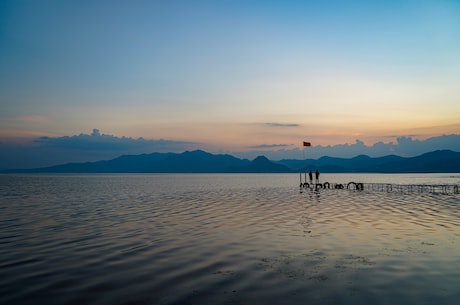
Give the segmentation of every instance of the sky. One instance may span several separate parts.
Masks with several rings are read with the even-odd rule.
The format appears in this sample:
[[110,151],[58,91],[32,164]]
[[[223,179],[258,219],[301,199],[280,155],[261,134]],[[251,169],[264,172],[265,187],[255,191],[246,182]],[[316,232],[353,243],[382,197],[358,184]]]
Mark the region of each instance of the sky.
[[[130,1],[5,0],[0,2],[0,149],[0,167],[41,165],[59,162],[112,157],[119,153],[179,152],[190,149],[201,149],[215,153],[230,153],[243,157],[250,157],[262,153],[279,158],[296,156],[302,158],[302,141],[312,142],[312,152],[338,156],[348,155],[339,148],[354,147],[353,153],[383,154],[391,151],[406,155],[414,154],[416,150],[401,150],[402,143],[411,143],[427,151],[460,146],[460,0],[410,1]],[[100,145],[86,147],[84,138]],[[113,142],[119,143],[118,149],[114,149]]]

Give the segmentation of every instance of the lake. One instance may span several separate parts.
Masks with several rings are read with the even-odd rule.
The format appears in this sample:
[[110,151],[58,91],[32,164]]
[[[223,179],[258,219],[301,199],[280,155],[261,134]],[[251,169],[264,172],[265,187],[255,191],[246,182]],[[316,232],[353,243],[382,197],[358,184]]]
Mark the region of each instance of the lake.
[[[299,190],[299,174],[190,174],[96,175],[0,175],[0,304],[266,304],[457,304],[460,299],[460,194],[405,193],[376,191],[327,190]],[[321,174],[321,180],[333,183],[364,182],[409,184],[418,183],[447,183],[460,184],[460,174]]]

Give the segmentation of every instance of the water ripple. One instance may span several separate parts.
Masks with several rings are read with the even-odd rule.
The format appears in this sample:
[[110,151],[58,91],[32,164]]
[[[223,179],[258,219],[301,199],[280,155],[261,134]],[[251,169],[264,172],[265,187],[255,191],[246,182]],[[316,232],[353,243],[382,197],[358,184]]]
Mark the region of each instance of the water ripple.
[[393,304],[401,301],[405,304],[426,304],[430,303],[455,304],[460,296],[458,292],[459,267],[460,234],[458,229],[460,224],[459,196],[440,194],[404,194],[366,191],[362,192],[341,190],[297,191],[295,176],[287,175],[141,175],[33,176],[1,176],[0,211],[0,304],[305,304]]

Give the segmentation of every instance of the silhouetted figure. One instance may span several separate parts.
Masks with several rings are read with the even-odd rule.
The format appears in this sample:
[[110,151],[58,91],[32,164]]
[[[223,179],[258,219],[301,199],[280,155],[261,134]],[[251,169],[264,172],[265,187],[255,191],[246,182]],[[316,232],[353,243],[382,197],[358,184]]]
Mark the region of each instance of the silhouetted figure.
[[319,178],[320,174],[318,170],[317,169],[315,173],[316,183],[319,183]]
[[311,185],[313,181],[313,177],[312,172],[310,169],[309,174],[310,183]]

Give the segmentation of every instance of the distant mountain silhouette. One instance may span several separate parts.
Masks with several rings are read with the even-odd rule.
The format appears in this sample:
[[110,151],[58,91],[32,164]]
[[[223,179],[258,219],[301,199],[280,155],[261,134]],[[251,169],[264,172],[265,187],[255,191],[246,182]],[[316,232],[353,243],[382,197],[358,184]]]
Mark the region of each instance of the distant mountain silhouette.
[[408,158],[392,155],[382,157],[374,158],[365,155],[361,155],[351,158],[341,158],[323,157],[316,160],[312,159],[303,160],[281,160],[277,163],[285,165],[291,168],[296,168],[300,171],[304,171],[305,165],[309,169],[318,169],[322,172],[336,173],[349,172],[389,173],[409,173],[452,172],[460,172],[460,152],[456,152],[449,150],[438,150],[432,152],[426,153],[419,156]]
[[[169,153],[158,153],[135,155],[125,155],[111,160],[81,163],[71,163],[42,168],[34,169],[31,172],[51,172],[74,173],[204,173],[227,172],[232,172],[244,167],[250,165],[250,161],[236,158],[230,155],[215,155],[199,150],[194,151],[187,151],[181,154]],[[29,169],[24,171],[30,172]]]
[[460,153],[448,150],[440,150],[436,151],[423,154],[422,155],[404,160],[395,161],[386,163],[384,167],[382,168],[382,172],[393,172],[397,171],[404,172],[460,172]]
[[415,157],[407,158],[391,155],[377,158],[361,155],[351,158],[343,158],[323,157],[316,160],[311,159],[303,160],[281,160],[276,162],[268,160],[265,156],[259,156],[252,161],[237,158],[227,154],[213,154],[200,150],[195,150],[178,154],[174,153],[158,153],[135,155],[126,155],[110,160],[81,163],[70,163],[48,167],[22,170],[9,170],[4,172],[55,173],[277,173],[304,172],[305,168],[325,172],[334,173],[355,172],[400,173],[460,172],[460,153],[448,150],[438,150]]

